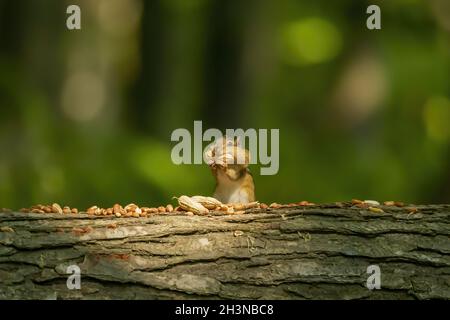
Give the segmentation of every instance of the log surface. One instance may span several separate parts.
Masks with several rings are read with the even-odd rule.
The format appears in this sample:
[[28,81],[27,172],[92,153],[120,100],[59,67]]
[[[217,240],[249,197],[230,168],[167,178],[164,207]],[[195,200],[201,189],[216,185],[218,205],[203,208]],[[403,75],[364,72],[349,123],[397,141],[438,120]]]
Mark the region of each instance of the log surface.
[[[85,214],[61,215],[56,214],[0,213],[0,299],[450,299],[450,205],[436,205],[416,206],[419,210],[413,214],[405,208],[380,206],[385,212],[378,213],[346,204],[330,204],[310,207],[296,207],[280,209],[254,210],[247,214],[233,215],[212,214],[208,216],[187,216],[181,213],[162,214],[143,218],[124,218],[89,216]],[[81,290],[67,289],[67,268],[72,264],[81,268]],[[379,265],[381,272],[381,289],[370,290],[365,286],[369,275],[366,268],[371,265]]]

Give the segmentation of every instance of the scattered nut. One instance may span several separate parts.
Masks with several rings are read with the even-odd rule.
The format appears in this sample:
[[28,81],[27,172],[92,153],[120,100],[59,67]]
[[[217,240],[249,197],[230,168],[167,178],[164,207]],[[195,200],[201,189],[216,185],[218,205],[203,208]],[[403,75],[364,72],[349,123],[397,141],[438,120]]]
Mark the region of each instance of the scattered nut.
[[98,209],[98,207],[97,206],[93,206],[89,208],[86,210],[86,211],[88,215],[94,215],[95,213]]
[[232,207],[236,210],[245,210],[257,207],[259,206],[259,202],[255,201],[256,202],[252,202],[244,204],[238,203],[240,204],[232,204]]
[[381,204],[377,201],[373,200],[364,200],[363,203],[369,205],[374,206],[378,206]]
[[119,213],[120,215],[120,213],[123,209],[121,205],[117,204],[116,203],[113,207],[113,213],[115,214]]
[[0,231],[3,232],[15,232],[14,229],[8,226],[2,226],[4,227],[0,227]]
[[123,208],[127,211],[135,211],[138,206],[136,204],[132,203],[131,203],[127,205]]
[[159,206],[158,208],[158,212],[163,213],[165,213],[166,212],[166,208],[163,206]]
[[302,202],[298,202],[297,205],[302,206],[310,206],[315,205],[315,204],[308,201],[300,201]]
[[52,210],[52,206],[44,206],[42,210],[46,213],[52,213],[53,209]]
[[380,208],[374,207],[369,207],[368,210],[369,210],[376,213],[381,213],[385,212]]
[[[51,207],[52,207],[52,212],[60,214],[64,213],[63,212],[63,211],[60,205],[56,203],[53,203]],[[40,210],[44,210],[42,209],[46,207],[44,207]]]

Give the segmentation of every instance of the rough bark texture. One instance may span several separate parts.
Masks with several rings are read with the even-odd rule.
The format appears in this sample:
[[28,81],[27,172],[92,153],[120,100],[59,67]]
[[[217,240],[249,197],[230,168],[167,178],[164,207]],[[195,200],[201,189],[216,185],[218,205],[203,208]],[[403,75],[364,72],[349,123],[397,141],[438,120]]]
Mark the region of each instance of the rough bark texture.
[[[450,299],[450,205],[417,206],[418,212],[410,214],[406,208],[384,207],[385,213],[378,213],[344,204],[331,204],[312,207],[297,207],[273,210],[256,210],[248,214],[234,215],[187,216],[182,214],[157,215],[145,218],[109,218],[90,216],[83,214],[73,215],[0,213],[0,299],[195,299],[199,298],[264,299]],[[81,290],[69,290],[66,285],[68,265],[77,264],[81,269]],[[378,265],[381,270],[381,290],[368,290],[366,286],[368,265]],[[86,234],[72,228],[89,227]]]

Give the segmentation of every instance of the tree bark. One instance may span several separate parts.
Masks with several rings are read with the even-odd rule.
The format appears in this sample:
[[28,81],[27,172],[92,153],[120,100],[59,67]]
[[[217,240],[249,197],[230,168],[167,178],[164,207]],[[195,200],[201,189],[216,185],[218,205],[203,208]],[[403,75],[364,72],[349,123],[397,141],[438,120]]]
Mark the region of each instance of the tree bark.
[[[85,214],[69,215],[10,213],[0,213],[0,299],[257,299],[450,299],[450,205],[431,205],[417,206],[417,212],[402,208],[381,206],[385,212],[374,212],[344,203],[326,205],[250,211],[246,214],[226,215],[214,212],[207,216],[187,216],[182,213],[161,214],[143,218],[124,218],[89,216]],[[67,268],[76,264],[81,270],[81,290],[69,290]],[[370,275],[366,269],[371,265],[379,266],[381,273],[381,288],[369,290],[366,285]]]

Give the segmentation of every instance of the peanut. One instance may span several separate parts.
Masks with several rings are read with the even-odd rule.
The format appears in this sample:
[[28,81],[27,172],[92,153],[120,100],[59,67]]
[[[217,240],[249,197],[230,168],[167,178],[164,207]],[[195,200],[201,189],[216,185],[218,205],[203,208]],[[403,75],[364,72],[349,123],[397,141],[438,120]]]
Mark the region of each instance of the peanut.
[[237,230],[235,232],[234,230],[234,235],[235,237],[239,237],[243,235],[245,233],[243,231]]
[[184,195],[178,198],[178,202],[181,208],[185,209],[186,211],[190,211],[197,214],[206,214],[210,211],[209,210],[199,203],[192,200],[190,197]]
[[126,211],[130,211],[134,212],[138,206],[136,204],[132,203],[129,204],[124,208]]
[[53,211],[51,206],[45,206],[42,210],[46,213],[52,213],[52,211]]
[[113,209],[113,213],[115,214],[119,213],[123,210],[122,206],[118,204],[114,204]]
[[377,201],[373,200],[364,200],[364,204],[366,204],[372,206],[378,206],[381,204]]
[[2,226],[4,227],[0,227],[0,231],[3,232],[15,232],[14,229],[8,226]]
[[203,206],[208,209],[214,209],[218,206],[222,205],[222,203],[218,200],[212,197],[197,196],[193,196],[191,197],[190,197],[192,201],[199,203]]
[[418,212],[418,208],[416,207],[407,207],[406,210],[411,214],[417,213]]
[[264,203],[261,203],[260,206],[261,209],[267,209],[268,207],[268,205]]
[[89,208],[86,211],[88,215],[94,215],[98,209],[98,207],[97,206],[93,206]]
[[[60,205],[56,203],[53,203],[51,207],[52,207],[52,211],[55,213],[57,213],[62,214],[63,212],[63,211]],[[44,210],[45,207],[41,206],[40,210]]]

